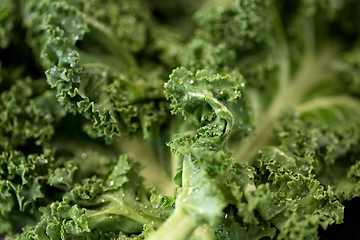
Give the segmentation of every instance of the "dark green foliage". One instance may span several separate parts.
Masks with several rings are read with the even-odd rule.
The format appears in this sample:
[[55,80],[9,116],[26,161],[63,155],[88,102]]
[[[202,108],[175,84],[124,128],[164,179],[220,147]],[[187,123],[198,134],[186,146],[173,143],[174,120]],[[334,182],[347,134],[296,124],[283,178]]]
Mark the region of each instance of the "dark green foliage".
[[360,74],[359,34],[360,2],[355,0],[267,0],[185,1],[145,0],[59,0],[3,0],[0,4],[0,233],[7,233],[7,239],[30,240],[56,239],[117,240],[144,239],[153,240],[172,239],[176,240],[295,239],[318,239],[318,229],[343,222],[344,208],[340,202],[360,197]]

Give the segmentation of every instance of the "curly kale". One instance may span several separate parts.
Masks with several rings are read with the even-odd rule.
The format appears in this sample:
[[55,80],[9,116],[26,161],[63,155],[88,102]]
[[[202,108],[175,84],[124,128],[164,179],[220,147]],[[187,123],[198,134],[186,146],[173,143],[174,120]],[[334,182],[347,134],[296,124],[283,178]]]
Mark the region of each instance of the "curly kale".
[[147,239],[200,240],[320,239],[319,232],[344,221],[344,202],[360,197],[360,47],[360,3],[355,0],[265,0],[187,1],[143,0],[58,0],[3,0],[0,5],[0,233],[7,234],[5,239],[32,240],[94,239],[111,240]]

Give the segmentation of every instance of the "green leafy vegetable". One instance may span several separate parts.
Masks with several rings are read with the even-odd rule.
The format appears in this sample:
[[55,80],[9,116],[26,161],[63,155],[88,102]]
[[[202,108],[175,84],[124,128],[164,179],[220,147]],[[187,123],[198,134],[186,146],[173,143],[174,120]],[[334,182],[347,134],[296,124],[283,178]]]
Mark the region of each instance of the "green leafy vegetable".
[[200,240],[319,239],[318,230],[344,222],[344,208],[341,202],[360,197],[360,46],[360,2],[353,0],[316,1],[254,0],[199,1],[131,0],[58,0],[3,0],[0,4],[0,232],[6,234],[6,239],[32,240],[95,239],[112,240],[147,239]]

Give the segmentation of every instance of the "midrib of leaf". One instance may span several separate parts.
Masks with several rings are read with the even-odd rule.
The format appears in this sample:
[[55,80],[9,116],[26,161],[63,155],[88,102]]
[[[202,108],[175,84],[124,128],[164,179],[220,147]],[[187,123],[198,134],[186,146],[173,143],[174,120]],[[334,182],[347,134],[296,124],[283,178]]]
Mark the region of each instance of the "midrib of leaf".
[[147,186],[155,186],[157,191],[158,192],[165,195],[172,195],[176,186],[172,181],[170,177],[163,166],[159,162],[154,151],[153,147],[149,141],[138,138],[134,139],[121,139],[120,144],[118,144],[119,149],[122,154],[126,154],[132,157],[137,161],[145,165],[145,168],[139,174],[144,177],[144,184]]
[[[261,148],[271,145],[274,139],[273,129],[280,115],[286,108],[291,107],[296,109],[298,105],[306,106],[306,101],[303,101],[305,96],[315,87],[319,84],[328,79],[329,75],[326,68],[335,54],[336,52],[336,47],[328,46],[316,56],[309,51],[304,57],[297,73],[290,77],[289,74],[289,64],[285,61],[289,61],[284,54],[280,55],[281,61],[278,79],[279,85],[277,93],[274,93],[275,97],[268,108],[263,112],[258,110],[255,116],[255,127],[256,131],[254,137],[244,139],[234,151],[233,153],[234,161],[239,162],[251,162]],[[251,94],[249,96],[251,100],[256,102],[260,101],[258,97],[262,95],[257,89],[253,89]],[[255,100],[251,98],[255,96]]]
[[358,112],[360,112],[360,101],[350,96],[344,95],[337,95],[335,96],[324,96],[311,99],[303,103],[299,104],[296,106],[296,110],[301,113],[308,112],[310,112],[317,109],[328,109],[332,108],[332,111],[337,117],[340,122],[345,122],[346,120],[346,116],[337,108],[343,106],[348,106],[352,108]]
[[92,37],[100,42],[109,49],[111,53],[114,53],[114,56],[121,56],[120,58],[125,62],[127,66],[136,67],[137,67],[137,63],[136,60],[128,50],[121,45],[117,38],[114,34],[112,30],[100,22],[88,15],[84,15],[83,17],[88,24],[92,31],[90,31]]
[[[109,207],[110,206],[105,206],[104,209],[100,210],[89,210],[88,213],[88,219],[92,218],[96,219],[97,217],[102,215],[107,216],[110,214],[124,216],[134,220],[143,224],[147,224],[151,222],[153,223],[155,227],[159,227],[163,222],[163,220],[153,217],[152,216],[153,214],[150,209],[146,211],[141,214],[141,213],[136,211],[130,207],[128,207],[125,201],[125,198],[119,198],[113,195],[109,194],[105,194],[101,196],[103,197],[101,198],[105,200],[105,202],[110,201],[113,205]],[[135,202],[130,203],[135,205]],[[144,209],[140,210],[144,212]]]

